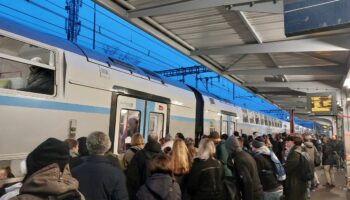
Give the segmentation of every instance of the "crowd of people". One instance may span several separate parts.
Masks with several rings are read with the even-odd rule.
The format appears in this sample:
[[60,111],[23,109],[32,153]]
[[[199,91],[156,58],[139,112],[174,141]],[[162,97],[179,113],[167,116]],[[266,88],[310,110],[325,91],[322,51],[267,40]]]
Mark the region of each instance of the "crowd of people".
[[[62,141],[54,138],[50,138],[41,143],[30,153],[22,164],[26,175],[22,181],[12,185],[0,186],[0,200],[38,200],[45,199],[78,200],[183,200],[191,199],[196,200],[302,200],[310,198],[310,194],[320,183],[315,168],[323,164],[327,182],[324,186],[331,188],[335,186],[333,167],[340,167],[344,153],[342,142],[338,139],[305,134],[301,135],[288,135],[284,133],[272,135],[261,135],[255,132],[251,135],[242,134],[235,132],[230,136],[213,132],[202,137],[197,148],[192,138],[185,138],[182,133],[177,133],[174,139],[170,134],[163,138],[158,138],[157,134],[152,133],[147,136],[147,141],[139,134],[133,134],[125,152],[120,158],[111,152],[111,141],[107,134],[97,131],[77,140],[69,139]],[[14,176],[8,167],[0,170],[0,179],[6,179]]]

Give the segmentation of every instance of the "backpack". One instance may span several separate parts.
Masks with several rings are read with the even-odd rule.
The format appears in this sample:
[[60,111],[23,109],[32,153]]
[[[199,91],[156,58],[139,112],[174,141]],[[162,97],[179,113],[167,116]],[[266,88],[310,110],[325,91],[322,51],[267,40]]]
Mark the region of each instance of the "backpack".
[[300,162],[301,168],[300,170],[301,180],[305,181],[309,181],[313,180],[314,176],[314,170],[312,166],[311,165],[310,157],[308,153],[303,151],[296,151],[298,150],[294,151],[300,154]]
[[274,164],[274,169],[276,170],[274,170],[276,177],[278,181],[284,181],[286,178],[286,174],[285,170],[283,166],[275,154],[271,151],[270,156],[271,160]]

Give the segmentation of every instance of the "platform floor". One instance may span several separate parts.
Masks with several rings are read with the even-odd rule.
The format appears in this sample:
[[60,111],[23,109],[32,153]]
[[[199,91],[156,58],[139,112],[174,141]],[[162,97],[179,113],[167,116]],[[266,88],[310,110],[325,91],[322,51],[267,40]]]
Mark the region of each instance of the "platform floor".
[[323,186],[326,182],[326,181],[323,170],[319,169],[317,172],[320,179],[321,184],[320,185],[316,190],[311,193],[311,200],[350,200],[350,192],[346,190],[345,185],[345,175],[344,177],[345,172],[343,171],[333,170],[335,171],[336,187],[331,189]]

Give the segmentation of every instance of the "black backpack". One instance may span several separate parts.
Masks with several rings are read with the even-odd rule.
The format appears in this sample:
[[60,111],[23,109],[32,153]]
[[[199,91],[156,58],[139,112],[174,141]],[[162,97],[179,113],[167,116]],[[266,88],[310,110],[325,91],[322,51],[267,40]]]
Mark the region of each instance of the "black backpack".
[[313,180],[314,176],[314,168],[312,166],[310,157],[308,153],[303,151],[295,151],[300,154],[300,164],[301,168],[300,172],[301,180],[305,181],[309,181]]

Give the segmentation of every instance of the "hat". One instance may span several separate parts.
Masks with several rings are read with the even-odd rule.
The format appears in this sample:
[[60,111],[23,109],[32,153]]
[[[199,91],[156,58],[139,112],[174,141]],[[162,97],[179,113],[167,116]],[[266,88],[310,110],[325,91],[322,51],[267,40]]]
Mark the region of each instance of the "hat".
[[68,145],[65,143],[57,139],[53,138],[49,138],[34,149],[28,156],[26,160],[27,172],[27,176],[29,176],[46,166],[56,163],[59,165],[61,171],[63,171],[64,167],[68,164],[70,158],[69,149]]
[[252,146],[255,148],[259,148],[265,145],[264,143],[259,141],[255,139],[252,141]]
[[79,144],[79,149],[78,151],[80,156],[87,156],[89,155],[89,151],[88,151],[86,143],[87,139],[87,137],[81,137],[77,139],[77,140]]
[[231,135],[226,141],[225,145],[228,152],[230,154],[234,153],[239,152],[242,150],[237,139],[234,135]]

